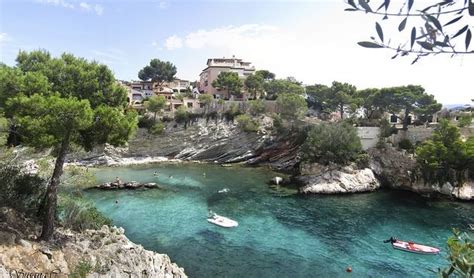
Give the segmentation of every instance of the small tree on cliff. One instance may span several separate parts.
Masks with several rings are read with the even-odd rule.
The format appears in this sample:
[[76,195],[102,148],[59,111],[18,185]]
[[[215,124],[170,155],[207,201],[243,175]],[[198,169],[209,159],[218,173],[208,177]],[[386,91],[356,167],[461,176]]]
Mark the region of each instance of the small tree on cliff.
[[113,145],[124,145],[136,129],[137,123],[137,113],[124,113],[126,94],[125,90],[117,85],[110,70],[105,66],[79,58],[69,54],[64,54],[59,58],[52,58],[46,51],[35,51],[30,53],[21,52],[18,57],[18,68],[25,72],[35,72],[46,77],[55,93],[47,92],[47,94],[21,93],[7,100],[6,113],[15,125],[23,143],[39,149],[52,147],[56,160],[52,176],[49,183],[44,201],[45,210],[41,238],[46,240],[50,239],[54,231],[54,226],[57,204],[57,190],[63,170],[63,166],[68,152],[72,143],[90,150],[97,144],[111,143]]
[[357,130],[352,126],[344,122],[332,124],[322,123],[315,126],[308,132],[308,135],[302,147],[303,156],[303,160],[310,162],[315,162],[323,164],[327,164],[330,162],[342,164],[355,160],[357,156],[362,150],[360,139],[357,134]]
[[442,120],[439,126],[435,131],[431,139],[426,141],[416,149],[417,162],[422,172],[425,181],[442,184],[449,181],[453,186],[461,185],[465,179],[468,170],[474,168],[474,138],[469,138],[465,143],[461,139],[461,135],[458,127],[452,125],[446,120]]
[[153,96],[148,99],[144,104],[147,110],[154,113],[153,121],[156,122],[156,117],[157,113],[164,109],[166,105],[166,101],[165,97],[160,95],[161,96]]

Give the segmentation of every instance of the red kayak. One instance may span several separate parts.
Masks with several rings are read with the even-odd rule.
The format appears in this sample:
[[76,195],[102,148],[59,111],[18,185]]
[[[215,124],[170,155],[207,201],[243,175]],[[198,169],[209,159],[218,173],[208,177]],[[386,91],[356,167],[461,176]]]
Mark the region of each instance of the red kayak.
[[392,245],[393,248],[398,249],[404,251],[421,254],[439,254],[440,250],[437,248],[423,245],[412,242],[408,242],[395,239],[394,239],[390,241]]

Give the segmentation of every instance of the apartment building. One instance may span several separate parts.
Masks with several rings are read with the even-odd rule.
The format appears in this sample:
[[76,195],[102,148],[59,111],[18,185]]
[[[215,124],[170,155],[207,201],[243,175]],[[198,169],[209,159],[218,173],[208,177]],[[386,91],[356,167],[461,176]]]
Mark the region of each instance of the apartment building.
[[236,72],[242,80],[255,72],[255,67],[251,66],[251,62],[245,62],[241,59],[236,58],[234,56],[231,58],[211,58],[207,60],[207,67],[202,71],[200,75],[199,88],[199,92],[213,95],[215,99],[216,98],[220,98],[227,99],[232,98],[227,91],[212,87],[212,83],[218,76],[222,72]]

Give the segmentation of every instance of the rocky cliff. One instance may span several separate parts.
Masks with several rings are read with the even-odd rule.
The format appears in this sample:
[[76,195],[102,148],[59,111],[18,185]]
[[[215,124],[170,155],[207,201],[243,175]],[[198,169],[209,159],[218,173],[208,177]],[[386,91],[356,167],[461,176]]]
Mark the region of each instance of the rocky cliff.
[[297,162],[297,152],[299,147],[290,139],[276,137],[269,134],[268,130],[272,122],[266,117],[260,119],[263,127],[257,132],[243,132],[235,123],[222,120],[213,120],[199,119],[185,129],[182,125],[168,125],[163,135],[151,135],[144,129],[139,129],[135,138],[130,141],[127,148],[114,148],[106,147],[89,154],[83,153],[70,156],[70,161],[79,160],[82,164],[97,165],[108,165],[159,162],[168,159],[191,160],[219,163],[229,163],[266,164],[277,170],[291,171]]
[[474,181],[466,181],[462,186],[455,187],[449,183],[441,184],[431,184],[424,181],[416,166],[416,161],[413,156],[403,151],[400,151],[392,147],[387,147],[383,149],[369,149],[368,152],[370,159],[369,165],[372,170],[382,182],[384,186],[396,189],[408,190],[428,196],[435,195],[442,195],[464,200],[474,200]]
[[0,277],[10,277],[10,273],[16,274],[23,273],[41,273],[45,274],[58,273],[57,277],[67,277],[72,273],[77,273],[81,270],[89,273],[87,277],[187,277],[183,269],[172,263],[167,255],[160,254],[146,250],[142,246],[132,243],[124,234],[124,230],[120,228],[103,226],[101,230],[86,230],[83,234],[58,228],[52,241],[48,243],[36,240],[40,226],[9,208],[1,207],[0,211]]
[[305,193],[330,194],[353,193],[374,191],[380,187],[380,183],[374,175],[371,169],[358,169],[353,165],[346,166],[344,167],[336,165],[329,165],[327,166],[314,163],[301,165],[301,175],[296,177],[296,180],[303,185],[300,189],[300,192]]

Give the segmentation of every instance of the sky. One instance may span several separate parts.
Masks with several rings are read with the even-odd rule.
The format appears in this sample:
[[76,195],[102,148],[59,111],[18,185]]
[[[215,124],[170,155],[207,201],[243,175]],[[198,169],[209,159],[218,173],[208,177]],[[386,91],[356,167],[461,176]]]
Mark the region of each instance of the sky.
[[[138,80],[137,72],[154,58],[172,62],[178,69],[177,77],[194,81],[205,67],[208,58],[237,57],[250,62],[258,69],[268,69],[281,78],[292,76],[306,84],[331,84],[333,80],[355,84],[358,89],[416,84],[421,85],[442,104],[469,104],[474,96],[471,79],[474,72],[474,54],[453,57],[440,55],[425,57],[411,66],[412,57],[390,58],[396,53],[385,49],[368,49],[358,46],[357,42],[370,40],[370,36],[376,36],[375,21],[382,23],[386,38],[405,40],[396,31],[400,18],[384,21],[379,17],[357,12],[343,11],[348,7],[343,0],[253,0],[210,0],[204,1],[160,0],[0,0],[0,61],[13,67],[19,50],[45,49],[56,55],[66,52],[108,65],[120,80]],[[461,20],[458,24],[474,24],[474,17]]]

